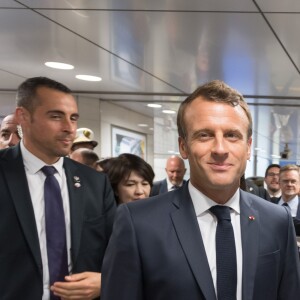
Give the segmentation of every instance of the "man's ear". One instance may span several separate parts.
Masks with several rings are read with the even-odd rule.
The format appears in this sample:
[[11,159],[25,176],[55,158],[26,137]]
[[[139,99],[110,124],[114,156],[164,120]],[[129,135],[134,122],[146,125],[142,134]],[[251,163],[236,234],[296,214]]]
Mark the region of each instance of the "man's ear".
[[187,159],[188,157],[188,149],[186,144],[186,140],[182,137],[179,137],[178,140],[179,147],[179,151],[181,155],[181,156],[183,159]]
[[249,160],[251,156],[251,148],[252,142],[252,138],[251,136],[248,140],[247,145],[248,143],[247,148],[248,146],[247,153],[247,160]]
[[18,124],[22,125],[23,124],[27,121],[28,121],[29,116],[29,112],[23,107],[17,107],[15,111],[15,114]]

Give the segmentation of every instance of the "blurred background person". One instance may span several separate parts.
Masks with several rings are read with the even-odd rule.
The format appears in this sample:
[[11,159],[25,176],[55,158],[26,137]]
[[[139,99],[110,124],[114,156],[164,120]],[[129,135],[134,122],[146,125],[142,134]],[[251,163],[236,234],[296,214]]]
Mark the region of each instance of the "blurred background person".
[[156,196],[154,195],[162,194],[182,186],[186,181],[183,179],[186,172],[184,161],[181,157],[174,155],[167,159],[165,171],[166,169],[167,177],[168,178],[162,179],[164,180],[154,182],[153,186],[151,190],[151,196]]
[[107,173],[110,167],[113,162],[113,160],[116,158],[110,157],[106,158],[105,158],[97,161],[96,171],[97,169],[97,171]]
[[70,158],[76,161],[86,165],[92,168],[97,169],[97,162],[99,159],[98,155],[92,150],[91,149],[83,148],[78,148],[70,154]]
[[300,177],[299,168],[297,165],[289,164],[280,168],[279,183],[280,188],[282,193],[281,198],[276,202],[280,205],[287,206],[290,211],[293,218],[296,234],[298,236],[300,236],[300,200],[298,195],[300,188]]
[[16,119],[14,114],[10,114],[3,118],[0,129],[0,149],[8,148],[14,146],[19,143],[20,139],[21,139],[21,135],[20,130],[21,132],[21,127],[19,127]]
[[151,188],[153,184],[153,180],[155,175],[153,170],[151,166],[144,160],[140,157],[134,154],[124,153],[113,159],[112,163],[109,168],[107,173],[114,192],[117,203],[118,204],[126,203],[142,199],[149,197]]
[[87,128],[78,128],[76,131],[76,136],[73,142],[73,144],[71,148],[71,152],[75,151],[76,149],[83,148],[87,148],[93,150],[98,144],[98,142],[94,140],[94,133],[91,129]]
[[265,172],[264,183],[265,186],[259,187],[259,196],[269,201],[276,203],[278,202],[281,196],[281,189],[279,183],[280,165],[278,164],[272,164],[267,167],[267,168]]

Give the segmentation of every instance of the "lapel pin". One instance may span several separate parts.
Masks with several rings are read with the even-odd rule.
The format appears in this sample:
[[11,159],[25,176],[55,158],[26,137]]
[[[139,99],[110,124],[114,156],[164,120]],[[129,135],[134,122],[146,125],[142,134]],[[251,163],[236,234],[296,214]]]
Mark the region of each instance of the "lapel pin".
[[81,187],[80,180],[81,179],[77,176],[75,176],[73,177],[74,181],[74,186],[77,188]]
[[248,217],[250,221],[254,221],[255,219],[255,217],[254,216],[250,216]]

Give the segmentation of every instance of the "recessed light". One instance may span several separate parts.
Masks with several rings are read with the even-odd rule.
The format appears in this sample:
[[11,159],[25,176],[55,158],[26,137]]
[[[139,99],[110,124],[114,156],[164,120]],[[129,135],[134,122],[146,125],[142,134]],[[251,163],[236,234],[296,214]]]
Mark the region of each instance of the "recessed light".
[[100,77],[88,75],[76,75],[75,77],[78,79],[88,81],[100,81],[103,79]]
[[141,123],[137,125],[140,127],[148,127],[148,124]]
[[155,129],[151,127],[148,129],[152,131]]
[[152,103],[147,104],[148,107],[155,108],[161,108],[162,106],[163,105]]
[[173,110],[163,110],[162,112],[166,114],[174,114],[177,112]]
[[48,67],[58,69],[69,70],[74,69],[74,66],[69,64],[57,62],[47,62],[44,64]]

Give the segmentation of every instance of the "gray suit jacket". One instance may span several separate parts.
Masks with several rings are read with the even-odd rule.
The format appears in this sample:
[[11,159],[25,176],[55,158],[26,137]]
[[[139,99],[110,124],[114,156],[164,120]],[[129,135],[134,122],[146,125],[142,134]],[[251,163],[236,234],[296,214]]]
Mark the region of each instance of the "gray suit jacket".
[[[193,205],[186,185],[181,188],[156,197],[119,206],[112,236],[104,259],[102,273],[102,289],[101,300],[159,300],[163,299],[182,300],[216,300],[215,292],[208,262]],[[241,191],[240,198],[243,263],[242,300],[294,300],[299,298],[300,292],[300,269],[296,243],[296,239],[291,216],[286,209],[265,201],[252,194]]]
[[[18,146],[0,151],[0,283],[0,300],[14,300],[18,299],[31,300],[41,300],[43,292],[42,263],[37,229],[30,195],[22,158],[19,145]],[[102,262],[104,254],[111,232],[115,209],[115,202],[112,190],[106,176],[72,160],[64,158],[64,166],[68,186],[70,202],[71,234],[71,257],[73,265],[72,273],[87,271],[101,272]],[[80,178],[81,187],[75,187],[74,180],[76,176]]]

